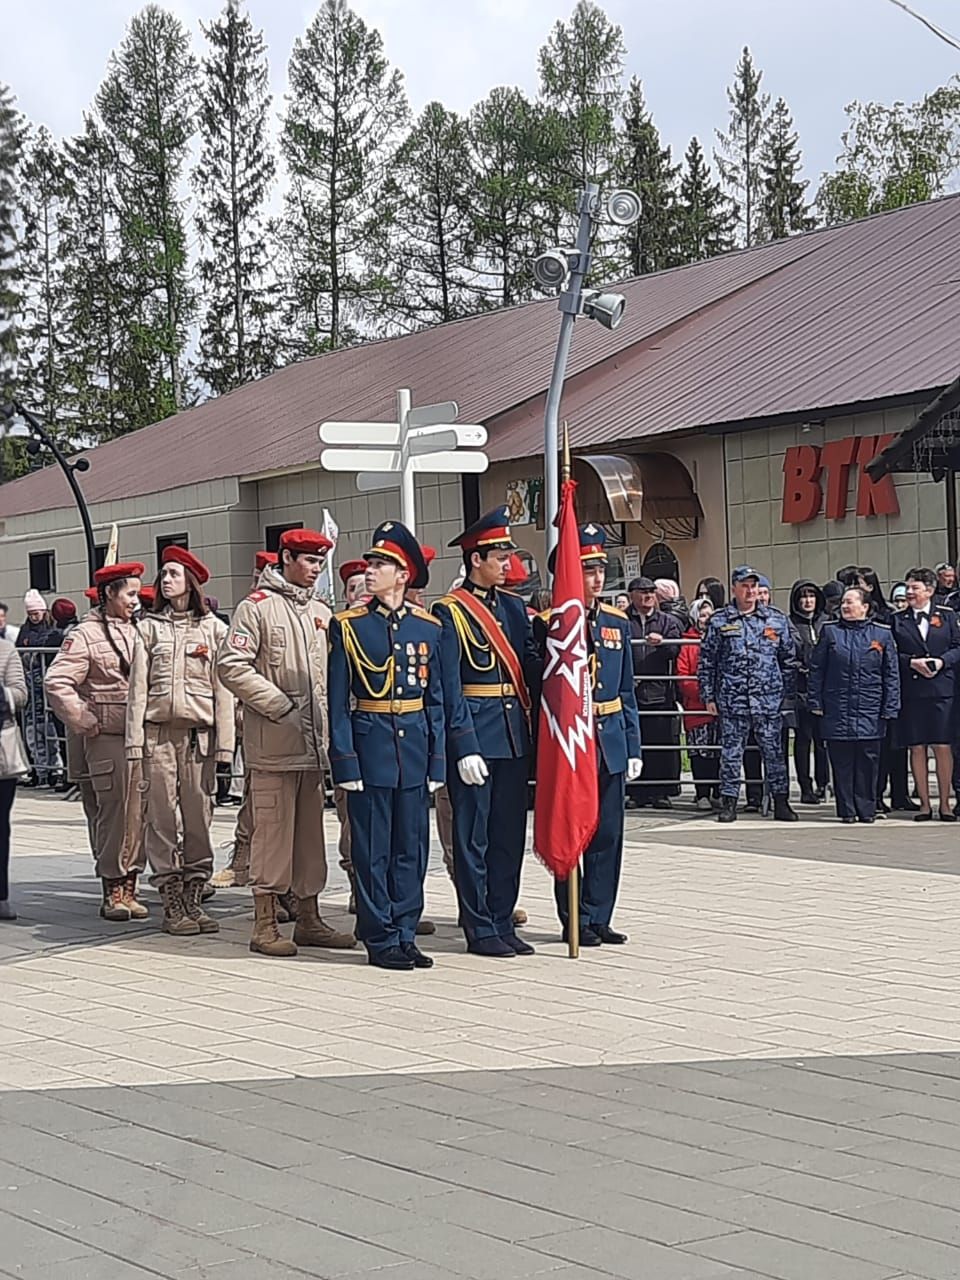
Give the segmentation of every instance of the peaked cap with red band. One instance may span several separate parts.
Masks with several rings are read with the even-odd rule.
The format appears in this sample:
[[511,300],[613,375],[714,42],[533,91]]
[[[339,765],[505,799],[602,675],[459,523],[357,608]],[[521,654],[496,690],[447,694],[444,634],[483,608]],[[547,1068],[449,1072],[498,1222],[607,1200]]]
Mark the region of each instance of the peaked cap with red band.
[[267,566],[276,566],[278,562],[278,557],[277,553],[264,550],[258,550],[255,555],[255,568],[257,572],[262,572]]
[[314,530],[304,529],[291,529],[286,531],[281,535],[279,543],[280,550],[288,550],[293,554],[304,554],[321,555],[330,550],[334,543],[322,533]]
[[367,567],[366,561],[361,559],[355,559],[343,563],[339,568],[339,575],[345,587],[351,577],[364,574]]
[[161,557],[161,566],[170,563],[177,563],[192,574],[199,585],[203,585],[209,580],[210,572],[206,565],[196,556],[186,548],[174,545],[165,547]]
[[[606,550],[606,533],[603,528],[593,523],[589,523],[579,527],[580,558],[584,567],[601,564],[605,565],[609,562]],[[555,564],[555,549],[551,552],[548,562],[548,570],[552,575]]]
[[450,548],[458,546],[465,552],[492,550],[516,550],[516,545],[512,539],[509,524],[509,513],[506,505],[502,505],[487,513],[449,543]]
[[94,577],[94,583],[97,588],[104,587],[114,582],[129,578],[142,578],[146,568],[141,562],[127,562],[102,567],[96,570]]
[[429,581],[428,565],[422,548],[414,536],[406,526],[397,521],[385,521],[374,531],[370,549],[366,554],[368,560],[374,556],[393,560],[410,574],[408,586],[414,589],[423,589]]

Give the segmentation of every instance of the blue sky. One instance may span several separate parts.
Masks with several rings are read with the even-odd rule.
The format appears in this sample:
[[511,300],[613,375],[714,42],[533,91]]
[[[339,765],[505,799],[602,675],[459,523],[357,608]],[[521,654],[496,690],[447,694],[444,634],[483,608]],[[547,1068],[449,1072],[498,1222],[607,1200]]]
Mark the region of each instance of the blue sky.
[[[833,166],[844,121],[844,105],[852,99],[914,100],[960,71],[960,57],[887,0],[608,0],[605,11],[623,27],[628,50],[628,73],[640,75],[663,136],[680,153],[695,132],[710,151],[714,128],[726,123],[726,90],[743,44],[749,44],[764,75],[764,89],[787,99],[800,133],[809,178]],[[414,109],[437,97],[449,107],[465,111],[496,84],[517,84],[531,92],[536,91],[536,52],[555,21],[568,15],[573,5],[542,0],[355,0],[354,7],[383,33],[388,58],[404,72]],[[12,84],[24,113],[60,134],[76,131],[103,75],[107,59],[139,5],[130,0],[5,0],[0,48],[0,80]],[[316,10],[303,0],[248,0],[255,21],[264,28],[270,49],[276,109],[281,106],[290,47]],[[911,0],[911,5],[956,34],[960,31],[960,0]],[[220,0],[170,0],[169,5],[202,41],[197,22],[218,12]]]

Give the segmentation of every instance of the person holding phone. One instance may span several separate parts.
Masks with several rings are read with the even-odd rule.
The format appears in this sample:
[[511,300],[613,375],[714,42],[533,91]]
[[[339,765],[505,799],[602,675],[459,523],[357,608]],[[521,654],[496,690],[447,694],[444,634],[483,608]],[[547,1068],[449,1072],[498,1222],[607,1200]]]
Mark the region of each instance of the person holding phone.
[[960,659],[960,624],[954,611],[932,603],[937,584],[936,573],[926,568],[914,568],[906,575],[908,608],[892,616],[893,630],[899,654],[902,708],[897,730],[897,745],[910,748],[911,766],[921,806],[913,821],[923,822],[932,820],[928,768],[928,748],[933,752],[937,774],[940,821],[955,822],[956,814],[949,809],[953,763],[952,744],[954,737],[953,718],[956,672]]

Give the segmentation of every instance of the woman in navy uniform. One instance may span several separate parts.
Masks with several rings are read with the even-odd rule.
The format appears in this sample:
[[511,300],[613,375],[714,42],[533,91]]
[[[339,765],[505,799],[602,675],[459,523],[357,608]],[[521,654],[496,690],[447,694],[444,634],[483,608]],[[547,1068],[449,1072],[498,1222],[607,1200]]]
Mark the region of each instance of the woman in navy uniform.
[[952,757],[955,675],[960,659],[960,626],[954,611],[932,604],[937,582],[936,575],[927,568],[916,568],[906,574],[908,608],[892,617],[893,631],[899,653],[902,708],[897,730],[897,745],[910,748],[912,770],[922,808],[914,816],[914,821],[930,821],[932,817],[929,789],[927,749],[932,747],[937,771],[940,820],[955,822],[956,816],[949,808],[953,761]]
[[427,796],[445,781],[444,718],[439,655],[440,623],[427,612],[404,602],[405,590],[426,587],[429,573],[419,544],[404,524],[387,521],[375,531],[365,573],[369,601],[335,615],[330,624],[329,674],[330,760],[334,783],[347,792],[356,891],[357,933],[367,950],[370,964],[393,971],[432,967],[433,961],[418,950],[414,940],[423,905],[423,887],[429,848]]
[[[625,784],[636,780],[641,773],[641,743],[631,650],[631,629],[627,614],[599,600],[604,585],[607,560],[604,530],[592,523],[579,527],[588,630],[593,708],[599,767],[599,822],[595,833],[584,854],[580,906],[580,946],[627,943],[627,936],[611,928],[621,869],[624,828]],[[566,941],[569,897],[567,881],[555,881],[555,898]],[[545,651],[548,611],[537,618],[534,629],[541,656]],[[551,553],[550,570],[553,574],[555,553]]]
[[859,586],[848,587],[841,600],[840,620],[826,623],[808,659],[806,707],[819,720],[821,737],[825,740],[832,768],[838,815],[844,823],[875,822],[880,751],[888,723],[896,718],[900,707],[900,683],[897,653],[890,626],[869,618],[871,599],[869,590]]

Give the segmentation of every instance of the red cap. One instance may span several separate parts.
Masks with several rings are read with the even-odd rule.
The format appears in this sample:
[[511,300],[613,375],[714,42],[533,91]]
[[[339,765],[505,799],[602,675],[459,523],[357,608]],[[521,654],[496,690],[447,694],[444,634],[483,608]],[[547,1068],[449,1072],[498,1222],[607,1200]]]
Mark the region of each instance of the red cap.
[[320,555],[327,551],[333,546],[333,542],[323,534],[317,531],[306,529],[292,529],[284,532],[281,536],[279,544],[281,550],[286,549],[293,554],[302,553],[316,555]]
[[258,550],[255,555],[255,568],[257,572],[262,572],[266,567],[278,565],[278,557],[277,553],[264,550]]
[[436,558],[437,554],[437,550],[434,548],[423,544],[421,547],[425,563],[429,566]]
[[83,593],[86,598],[92,602],[96,602],[98,600],[99,596],[98,590],[96,586],[85,588]]
[[504,581],[504,585],[508,587],[521,586],[526,582],[529,576],[518,554],[512,553],[509,559],[505,573]]
[[147,606],[152,606],[156,600],[156,588],[151,584],[144,584],[141,588],[138,594],[142,603]]
[[98,588],[126,578],[142,578],[146,568],[141,562],[126,562],[102,567],[96,570],[94,577],[95,584]]
[[350,578],[356,575],[365,573],[367,566],[367,561],[360,559],[345,561],[340,567],[338,572],[342,582],[345,586]]
[[176,545],[170,545],[164,549],[161,559],[161,566],[172,562],[179,564],[190,571],[200,586],[209,581],[210,573],[206,565],[187,549]]

